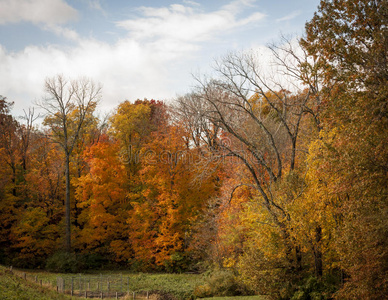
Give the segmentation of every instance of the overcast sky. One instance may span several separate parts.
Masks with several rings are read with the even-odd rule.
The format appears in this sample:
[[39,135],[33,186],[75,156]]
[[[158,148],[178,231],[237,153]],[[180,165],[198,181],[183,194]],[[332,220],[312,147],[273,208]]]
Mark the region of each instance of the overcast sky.
[[260,49],[269,43],[277,40],[280,34],[302,35],[305,22],[311,19],[319,4],[318,0],[271,1],[265,0],[178,0],[174,1],[168,0],[0,0],[0,94],[15,102],[13,114],[22,114],[23,110],[33,106],[33,102],[44,97],[44,78],[60,74],[73,78],[86,76],[103,85],[103,97],[100,110],[110,110],[125,100],[147,99],[169,100],[177,95],[187,93],[193,84],[192,73],[209,73],[214,59],[235,50]]

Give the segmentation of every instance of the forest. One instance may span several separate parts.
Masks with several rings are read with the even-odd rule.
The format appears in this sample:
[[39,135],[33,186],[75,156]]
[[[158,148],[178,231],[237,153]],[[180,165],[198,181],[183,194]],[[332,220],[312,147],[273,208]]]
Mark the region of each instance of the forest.
[[[234,294],[261,294],[273,299],[384,299],[388,293],[388,106],[388,2],[384,0],[322,0],[313,18],[306,23],[304,36],[298,39],[282,37],[269,47],[272,54],[272,72],[263,72],[259,54],[249,50],[229,53],[217,60],[211,77],[200,75],[194,78],[196,85],[190,92],[171,101],[147,100],[123,101],[106,117],[97,114],[102,87],[88,78],[73,79],[60,75],[46,79],[41,99],[21,117],[12,115],[13,102],[4,95],[0,99],[0,264],[65,272],[77,272],[94,269],[124,269],[136,272],[211,272],[229,279]],[[212,296],[212,286],[204,284],[195,292],[199,296]]]

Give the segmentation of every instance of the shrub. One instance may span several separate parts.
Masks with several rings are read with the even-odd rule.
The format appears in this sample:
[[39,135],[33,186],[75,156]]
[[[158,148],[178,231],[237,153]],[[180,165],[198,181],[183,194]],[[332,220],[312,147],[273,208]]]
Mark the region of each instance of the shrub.
[[210,273],[207,277],[207,281],[204,285],[200,285],[195,288],[194,292],[194,296],[199,297],[226,296],[248,295],[253,293],[245,285],[241,283],[231,271],[225,270],[218,270]]
[[292,296],[291,300],[323,300],[332,299],[332,295],[337,289],[334,284],[330,284],[330,280],[319,279],[312,276],[305,279],[303,283],[299,286],[297,291]]
[[12,258],[6,263],[16,267],[26,269],[44,268],[45,264],[45,258],[43,257],[36,257],[24,258],[17,256]]
[[186,255],[183,253],[176,252],[170,256],[170,259],[165,261],[164,264],[165,270],[170,273],[181,273],[185,271],[189,268],[190,263]]
[[109,263],[108,259],[107,259],[101,255],[96,253],[90,253],[86,254],[82,254],[75,258],[80,269],[82,267],[83,270],[98,270],[103,269],[103,267],[109,264]]
[[83,269],[83,267],[81,264],[77,259],[76,254],[72,253],[64,252],[56,252],[56,253],[52,255],[49,259],[47,259],[46,265],[46,269],[49,271],[53,272],[68,273],[76,273]]

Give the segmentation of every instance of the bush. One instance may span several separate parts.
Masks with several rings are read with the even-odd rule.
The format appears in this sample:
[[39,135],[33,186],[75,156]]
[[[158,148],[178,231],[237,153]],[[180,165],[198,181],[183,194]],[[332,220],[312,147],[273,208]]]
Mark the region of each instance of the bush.
[[106,258],[99,254],[95,253],[90,253],[92,254],[82,254],[76,257],[76,259],[78,266],[84,270],[98,270],[103,269],[103,267],[109,264],[109,262]]
[[53,272],[68,273],[76,273],[83,269],[83,267],[79,261],[78,262],[76,254],[72,253],[64,252],[56,252],[56,253],[52,255],[49,259],[47,259],[46,265],[46,269],[49,271]]
[[329,284],[330,280],[316,279],[318,278],[312,276],[305,279],[303,283],[299,286],[297,291],[292,296],[291,300],[323,300],[332,299],[332,295],[336,290],[336,286],[333,284]]
[[43,257],[38,257],[22,258],[17,256],[12,258],[6,263],[18,268],[29,269],[37,269],[44,268],[45,264],[45,258]]
[[165,261],[164,264],[165,270],[169,273],[181,273],[187,270],[188,270],[190,263],[188,257],[183,253],[176,252],[170,256],[170,259]]
[[160,272],[162,271],[162,267],[155,264],[154,260],[149,260],[147,261],[139,259],[131,259],[128,261],[129,269],[130,271],[136,273],[143,273]]
[[199,297],[227,296],[231,296],[248,295],[253,293],[246,286],[239,281],[237,279],[233,272],[226,270],[218,270],[210,273],[207,277],[207,281],[204,285],[200,285],[195,288],[194,292],[194,296]]

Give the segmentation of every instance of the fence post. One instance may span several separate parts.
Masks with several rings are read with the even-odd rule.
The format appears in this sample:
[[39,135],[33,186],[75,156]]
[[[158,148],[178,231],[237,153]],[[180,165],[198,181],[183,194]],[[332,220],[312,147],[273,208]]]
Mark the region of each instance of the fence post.
[[73,277],[71,277],[71,295],[73,296],[74,285],[73,284]]
[[59,292],[59,277],[57,277],[57,281],[56,288],[57,292]]

